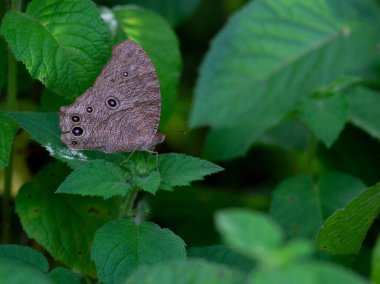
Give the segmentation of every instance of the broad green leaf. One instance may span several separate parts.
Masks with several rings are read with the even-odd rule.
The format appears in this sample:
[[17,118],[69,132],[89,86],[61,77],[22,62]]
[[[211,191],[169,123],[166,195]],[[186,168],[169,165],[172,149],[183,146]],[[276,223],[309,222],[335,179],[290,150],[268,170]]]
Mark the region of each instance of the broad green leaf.
[[159,278],[159,283],[172,284],[239,284],[244,283],[244,277],[242,273],[220,264],[211,263],[201,260],[189,260],[185,261],[182,261],[163,263],[158,264],[152,267],[142,267],[132,274],[124,284],[132,284],[136,283],[143,284],[156,284]]
[[162,0],[158,1],[154,0],[111,0],[106,2],[113,5],[128,4],[136,4],[144,7],[148,9],[156,12],[165,18],[172,26],[176,26],[189,18],[199,4],[200,0]]
[[276,250],[277,250],[282,240],[282,235],[280,230],[276,224],[268,217],[260,213],[256,213],[248,210],[240,209],[227,209],[218,212],[215,217],[216,223],[216,227],[222,237],[228,245],[240,252],[254,257],[258,259],[262,259]]
[[54,193],[62,181],[69,172],[69,170],[61,164],[56,163],[48,166],[38,173],[34,179],[23,186],[17,196],[16,201],[16,211],[20,218],[23,228],[30,238],[34,239],[41,245],[56,259],[74,269],[95,276],[95,268],[93,264],[90,260],[90,252],[93,236],[97,228],[117,216],[117,212],[118,204],[112,200],[106,201],[99,198],[57,194]]
[[[369,63],[375,57],[375,49],[378,36],[373,32],[377,29],[363,19],[337,18],[331,6],[333,1],[325,0],[310,1],[306,0],[258,0],[249,2],[246,6],[234,15],[213,41],[210,49],[202,65],[197,83],[190,121],[191,127],[210,126],[214,130],[207,139],[208,149],[217,148],[220,152],[221,159],[229,159],[244,155],[261,133],[276,125],[290,112],[294,110],[295,104],[302,96],[310,95],[322,86],[327,86],[343,74],[349,74]],[[346,9],[350,8],[352,3],[346,3]]]
[[[106,284],[111,283],[120,283],[130,275],[134,270],[142,265],[150,265],[171,260],[180,260],[186,257],[185,243],[171,231],[167,229],[161,229],[157,224],[146,222],[139,224],[129,220],[116,220],[106,224],[97,230],[94,239],[92,254],[92,258],[96,265],[100,281]],[[159,280],[163,283],[166,281]]]
[[349,109],[348,113],[348,117],[351,122],[355,125],[362,129],[375,138],[380,139],[380,112],[378,107],[375,107],[380,105],[380,94],[374,91],[360,87],[348,92],[347,96]]
[[51,90],[59,94],[70,97],[75,97],[91,86],[110,54],[109,37],[106,26],[102,20],[95,4],[88,0],[65,1],[55,0],[34,0],[28,4],[26,14],[18,11],[10,11],[5,15],[1,30],[16,58],[24,63],[32,76],[43,83]]
[[379,234],[374,248],[372,253],[371,274],[371,279],[373,283],[380,283],[380,234]]
[[317,137],[322,140],[327,147],[330,147],[337,138],[343,129],[346,121],[347,113],[347,106],[345,98],[342,94],[336,93],[331,93],[318,96],[319,95],[310,96],[303,99],[299,106],[300,114],[301,118],[310,128]]
[[161,180],[160,189],[167,190],[172,190],[176,186],[185,186],[189,185],[193,181],[202,180],[204,176],[205,176],[222,171],[224,169],[219,166],[210,162],[193,157],[180,154],[171,153],[169,154],[165,154],[159,155],[159,160],[158,164],[159,170],[161,176]]
[[320,92],[325,93],[335,93],[333,94],[339,93],[361,82],[363,80],[359,77],[355,76],[347,76],[343,75],[328,85],[328,86],[321,89]]
[[61,193],[76,194],[84,196],[97,196],[102,197],[105,199],[112,197],[116,195],[123,196],[127,194],[131,189],[131,185],[127,181],[125,172],[115,164],[102,160],[93,160],[77,168],[69,175],[66,178],[57,189],[56,193]]
[[69,283],[72,284],[80,284],[79,278],[78,277],[75,273],[68,269],[60,267],[53,269],[49,274],[50,279],[54,281],[54,283],[59,284]]
[[14,113],[8,113],[8,116],[14,119],[23,129],[29,133],[32,139],[36,141],[46,148],[50,155],[68,164],[69,166],[74,167],[80,165],[88,159],[83,153],[69,149],[60,139],[61,131],[59,127],[59,119],[57,113],[20,112],[16,112]]
[[9,161],[12,149],[13,142],[17,129],[17,127],[13,121],[2,113],[0,113],[0,126],[1,124],[0,131],[0,171],[6,167],[9,163]]
[[374,221],[378,216],[380,212],[380,184],[379,184],[369,188],[363,192],[353,200],[344,208],[337,211],[326,220],[318,233],[317,239],[319,247],[324,250],[333,255],[352,254],[357,254],[359,251],[368,230]]
[[25,265],[28,265],[33,268],[41,271],[47,273],[49,266],[48,262],[44,256],[39,252],[29,247],[11,244],[7,245],[3,244],[5,245],[0,245],[0,258],[3,259],[16,260],[20,262]]
[[9,284],[54,284],[54,282],[50,279],[41,271],[23,263],[18,261],[0,257],[0,283]]
[[29,133],[31,137],[45,148],[51,156],[65,163],[74,169],[81,166],[92,159],[103,159],[115,162],[116,163],[120,163],[127,158],[121,153],[108,154],[97,151],[78,151],[69,149],[60,139],[61,131],[59,127],[59,119],[57,113],[29,112],[14,112],[6,114],[15,120],[23,129]]
[[201,258],[210,262],[218,263],[226,265],[244,272],[249,272],[254,268],[254,264],[253,260],[246,256],[242,254],[236,252],[230,248],[226,246],[220,245],[212,245],[214,246],[200,247],[191,247],[188,251],[188,258]]
[[274,284],[288,284],[292,283],[315,284],[325,283],[328,284],[344,283],[351,284],[363,284],[367,283],[364,279],[350,271],[347,270],[341,267],[330,264],[311,262],[308,263],[294,264],[278,268],[279,269],[259,269],[252,272],[247,283]]
[[320,227],[326,218],[331,215],[334,211],[345,206],[365,189],[365,185],[359,180],[346,174],[338,173],[329,173],[322,176],[319,181],[314,183],[310,176],[298,176],[289,178],[283,182],[275,189],[270,209],[270,214],[282,227],[288,237],[301,237],[314,239]]
[[182,65],[182,61],[179,47],[179,43],[175,33],[168,24],[162,17],[151,11],[134,6],[118,6],[113,9],[114,16],[118,24],[118,32],[116,38],[116,43],[128,38],[138,43],[146,52],[154,64],[160,84],[162,99],[162,111],[160,125],[164,126],[168,120],[174,108]]

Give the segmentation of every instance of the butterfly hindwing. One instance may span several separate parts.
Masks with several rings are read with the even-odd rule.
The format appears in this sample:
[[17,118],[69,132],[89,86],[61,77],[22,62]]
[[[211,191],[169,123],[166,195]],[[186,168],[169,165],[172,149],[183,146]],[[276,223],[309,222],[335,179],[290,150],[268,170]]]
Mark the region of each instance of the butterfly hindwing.
[[95,84],[77,99],[72,105],[61,108],[60,121],[62,132],[61,140],[71,148],[78,149],[95,149],[110,152],[142,150],[147,150],[157,142],[158,135],[157,130],[160,118],[161,104],[161,99],[158,79],[153,64],[142,48],[132,41],[128,40],[119,44],[113,48],[112,57],[96,80]]

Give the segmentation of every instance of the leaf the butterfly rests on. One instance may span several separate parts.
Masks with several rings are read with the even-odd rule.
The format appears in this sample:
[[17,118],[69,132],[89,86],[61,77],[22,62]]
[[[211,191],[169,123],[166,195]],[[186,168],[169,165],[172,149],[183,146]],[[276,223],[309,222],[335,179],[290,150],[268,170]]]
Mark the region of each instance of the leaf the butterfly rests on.
[[60,117],[60,125],[62,132],[61,140],[70,148],[80,150],[87,149],[107,152],[136,151],[134,150],[146,151],[164,140],[164,135],[157,132],[160,118],[161,106],[160,88],[155,69],[151,61],[142,48],[131,40],[125,40],[113,48],[112,56],[92,87],[79,97],[72,105],[61,108]]

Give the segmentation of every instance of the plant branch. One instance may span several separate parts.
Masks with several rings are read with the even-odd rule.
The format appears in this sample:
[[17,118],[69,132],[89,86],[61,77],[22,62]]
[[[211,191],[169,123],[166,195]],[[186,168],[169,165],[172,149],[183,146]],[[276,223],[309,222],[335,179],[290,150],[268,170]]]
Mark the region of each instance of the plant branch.
[[316,154],[318,142],[316,137],[310,130],[309,132],[309,140],[306,154],[305,169],[306,173],[313,175],[314,175],[314,165]]
[[127,194],[124,204],[123,203],[121,207],[120,206],[119,219],[122,219],[126,217],[131,217],[133,209],[133,208],[137,195],[140,190],[139,188],[135,187]]

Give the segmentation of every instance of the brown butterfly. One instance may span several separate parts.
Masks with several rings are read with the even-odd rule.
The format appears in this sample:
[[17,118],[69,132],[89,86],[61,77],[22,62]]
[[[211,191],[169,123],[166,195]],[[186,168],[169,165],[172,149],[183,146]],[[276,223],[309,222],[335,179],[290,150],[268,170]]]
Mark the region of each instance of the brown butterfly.
[[164,141],[165,136],[158,132],[161,108],[161,99],[159,83],[155,69],[152,62],[142,48],[130,39],[117,44],[113,49],[111,58],[98,77],[94,85],[84,92],[72,105],[61,107],[60,116],[60,127],[62,131],[61,139],[68,147],[78,150],[88,149],[107,152],[136,151],[150,151],[155,145]]

